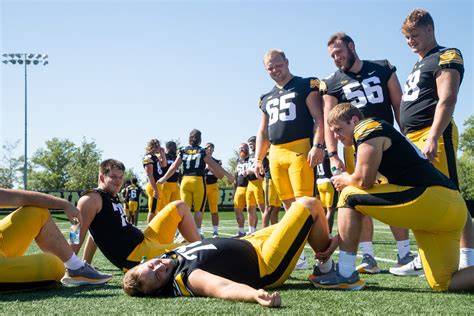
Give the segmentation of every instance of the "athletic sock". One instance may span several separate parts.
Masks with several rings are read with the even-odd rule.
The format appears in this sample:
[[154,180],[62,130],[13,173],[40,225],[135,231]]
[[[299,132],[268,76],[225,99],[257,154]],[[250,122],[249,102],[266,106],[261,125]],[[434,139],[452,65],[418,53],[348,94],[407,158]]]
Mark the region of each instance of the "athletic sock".
[[410,251],[410,240],[409,239],[405,240],[397,241],[397,245],[398,253],[400,259],[405,257]]
[[202,235],[202,233],[201,228],[197,228],[199,234]]
[[75,253],[73,253],[71,257],[65,262],[64,261],[64,266],[68,269],[72,270],[76,270],[84,266],[84,262],[83,262],[77,257]]
[[344,277],[349,277],[354,273],[356,265],[356,253],[348,252],[344,251],[340,251],[339,256],[339,261],[338,266],[340,275]]
[[214,233],[218,233],[218,226],[213,226],[213,231]]
[[249,226],[249,231],[250,233],[254,233],[256,231],[256,227]]
[[474,265],[474,248],[461,248],[460,251],[460,258],[459,267],[460,269],[472,266]]
[[324,263],[316,259],[317,265],[319,269],[322,273],[326,273],[330,271],[332,267],[333,263],[333,261],[331,258]]
[[245,233],[244,228],[245,227],[239,227],[239,233],[244,234]]
[[372,241],[368,241],[364,242],[360,242],[359,245],[361,249],[363,255],[366,254],[368,254],[374,257],[374,250]]

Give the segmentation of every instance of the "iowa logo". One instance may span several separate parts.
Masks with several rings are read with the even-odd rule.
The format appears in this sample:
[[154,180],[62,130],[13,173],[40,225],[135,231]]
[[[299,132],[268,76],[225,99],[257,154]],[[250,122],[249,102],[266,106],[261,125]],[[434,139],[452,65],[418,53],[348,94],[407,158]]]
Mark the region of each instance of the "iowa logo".
[[310,82],[310,87],[311,89],[318,88],[319,90],[320,81],[317,79],[311,79]]

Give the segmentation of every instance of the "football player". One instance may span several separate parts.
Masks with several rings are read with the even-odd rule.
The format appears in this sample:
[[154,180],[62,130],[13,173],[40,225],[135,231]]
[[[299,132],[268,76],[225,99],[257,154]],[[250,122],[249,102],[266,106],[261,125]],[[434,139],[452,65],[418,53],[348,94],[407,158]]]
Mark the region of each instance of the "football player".
[[142,190],[140,186],[138,184],[138,180],[137,178],[133,178],[131,182],[131,185],[128,186],[127,191],[128,208],[129,210],[128,217],[128,221],[136,226],[137,226],[139,213],[139,201]]
[[248,162],[249,158],[249,148],[247,143],[241,143],[239,147],[239,157],[236,164],[236,173],[235,177],[236,181],[234,188],[234,210],[238,227],[238,232],[235,237],[242,237],[246,235],[244,226],[245,224],[245,219],[243,214],[243,210],[246,206],[246,192],[248,184],[248,172],[247,170],[249,166]]
[[[168,204],[173,201],[180,200],[180,191],[178,183],[180,177],[180,173],[176,170],[175,174],[170,177],[163,186],[163,189],[161,193],[161,197],[159,200],[159,209],[161,209]],[[165,174],[169,168],[176,159],[177,155],[177,144],[173,141],[168,141],[166,144],[166,156],[167,166],[162,168],[163,175]]]
[[[217,178],[206,165],[206,187],[207,201],[208,205],[211,215],[211,219],[213,230],[212,237],[215,238],[219,236],[218,231],[219,222],[218,207],[218,189]],[[214,161],[220,165],[222,165],[222,161],[212,157],[215,147],[213,143],[208,142],[205,147],[207,155],[209,155]]]
[[[395,119],[399,123],[399,110],[401,95],[401,88],[396,73],[396,67],[390,64],[389,60],[361,60],[356,51],[355,44],[351,37],[341,32],[331,36],[327,44],[329,54],[338,69],[329,77],[322,81],[321,88],[323,94],[325,117],[336,104],[344,102],[349,102],[360,109],[364,116],[381,119],[393,125]],[[362,273],[379,273],[380,270],[374,257],[373,238],[373,223],[371,217],[365,217],[363,226],[360,246],[363,254],[362,264],[358,266],[358,271]],[[351,174],[354,170],[354,151],[352,147],[344,147],[345,168],[338,156],[337,149],[337,142],[326,123],[325,128],[326,145],[329,153],[331,165],[340,170],[345,170]],[[394,227],[390,227],[397,242],[398,253],[397,258],[397,266],[402,266],[415,259],[410,251],[410,247],[408,230]]]
[[[416,145],[432,164],[452,181],[458,189],[458,178],[456,164],[456,156],[458,145],[458,131],[453,116],[458,92],[463,78],[464,70],[463,58],[460,49],[440,46],[437,42],[434,31],[434,22],[429,12],[421,9],[414,9],[406,18],[401,29],[412,52],[418,55],[418,60],[415,64],[405,83],[401,106],[400,122],[401,129],[412,142]],[[474,265],[474,233],[470,213],[468,215],[461,238],[460,260],[460,268]],[[416,275],[420,269],[419,260],[415,261],[397,269],[392,269],[391,272],[398,275]]]
[[249,158],[248,163],[248,184],[246,194],[246,198],[249,217],[249,230],[252,234],[256,229],[258,222],[258,218],[256,210],[257,205],[263,215],[265,211],[265,205],[263,185],[263,180],[257,177],[253,171],[255,170],[255,147],[256,137],[252,136],[247,140],[250,150]]
[[158,139],[152,139],[147,143],[146,150],[146,154],[143,160],[143,164],[147,177],[148,182],[145,188],[148,199],[148,212],[147,221],[149,224],[156,214],[158,210],[160,194],[163,186],[157,183],[158,179],[162,176],[163,173],[162,168],[167,166],[165,150],[160,146],[160,143]]
[[[410,141],[390,124],[382,120],[373,118],[363,118],[361,111],[349,103],[342,103],[333,108],[329,114],[328,123],[335,136],[346,146],[354,145],[357,157],[354,174],[345,173],[332,177],[335,188],[342,193],[338,202],[339,263],[336,270],[326,274],[310,279],[317,288],[356,290],[363,288],[364,284],[355,268],[357,250],[361,228],[363,214],[371,216],[387,224],[412,229],[417,240],[426,278],[431,288],[437,291],[450,291],[474,290],[474,266],[458,271],[459,259],[459,241],[468,212],[464,201],[453,183],[430,163]],[[387,179],[388,183],[376,184],[377,173],[383,174]],[[335,249],[335,244],[331,243],[330,251],[320,255],[321,260]]]

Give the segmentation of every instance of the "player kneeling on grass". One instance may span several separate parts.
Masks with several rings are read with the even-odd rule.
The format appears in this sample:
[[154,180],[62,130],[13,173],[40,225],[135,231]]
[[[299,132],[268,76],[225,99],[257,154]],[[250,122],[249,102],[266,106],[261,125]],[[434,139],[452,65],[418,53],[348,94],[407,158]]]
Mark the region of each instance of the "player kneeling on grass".
[[[77,285],[88,284],[100,284],[108,282],[113,276],[109,274],[103,274],[78,259],[50,215],[48,208],[63,209],[70,222],[81,221],[80,213],[72,204],[62,199],[49,195],[36,192],[4,189],[0,189],[0,205],[6,207],[21,207],[11,213],[0,221],[0,291],[10,291],[29,290],[49,285],[60,280],[64,283]],[[23,256],[33,240],[46,253]]]
[[[467,216],[466,204],[452,182],[432,165],[412,143],[385,121],[371,118],[364,119],[360,111],[354,106],[348,103],[338,105],[332,109],[327,120],[331,130],[344,146],[355,145],[357,158],[354,174],[345,173],[331,178],[338,191],[342,191],[338,203],[339,211],[338,220],[339,242],[340,251],[338,269],[327,274],[311,278],[314,285],[320,288],[359,290],[365,285],[355,270],[356,254],[361,228],[362,215],[368,215],[390,225],[412,229],[418,244],[426,278],[431,288],[440,291],[450,290],[454,291],[474,289],[474,266],[458,271],[459,259],[459,241]],[[386,177],[389,183],[376,185],[375,181],[378,173]]]
[[[307,241],[316,253],[329,248],[328,226],[321,204],[316,198],[300,197],[293,203],[281,222],[258,231],[241,239],[223,238],[208,239],[177,248],[159,257],[148,261],[128,271],[124,278],[123,288],[126,294],[133,296],[200,296],[242,301],[255,302],[268,307],[279,307],[282,299],[277,291],[271,294],[262,289],[275,287],[283,284],[293,270]],[[332,261],[327,263],[332,266]]]

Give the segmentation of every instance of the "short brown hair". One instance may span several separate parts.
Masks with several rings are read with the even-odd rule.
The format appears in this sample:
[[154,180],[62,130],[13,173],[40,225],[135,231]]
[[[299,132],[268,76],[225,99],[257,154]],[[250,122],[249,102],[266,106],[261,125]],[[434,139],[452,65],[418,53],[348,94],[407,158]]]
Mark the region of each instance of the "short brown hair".
[[434,31],[434,22],[429,12],[423,9],[414,9],[406,18],[401,28],[401,31],[406,34],[407,33],[412,31],[417,28],[421,27],[425,27],[429,25],[432,26],[432,27]]
[[327,46],[329,46],[336,42],[338,39],[346,44],[346,46],[350,44],[348,43],[353,43],[354,45],[354,42],[352,38],[344,32],[337,32],[330,37],[328,41]]
[[99,169],[100,174],[105,175],[106,175],[113,169],[117,169],[122,171],[125,172],[125,167],[123,163],[117,160],[113,159],[108,159],[101,162]]
[[190,132],[189,137],[189,144],[192,146],[196,146],[200,145],[202,140],[201,136],[201,132],[197,129],[194,129]]
[[359,118],[360,120],[363,119],[363,115],[360,110],[356,107],[349,103],[341,103],[337,105],[330,111],[327,121],[328,125],[333,125],[340,121],[342,121],[346,123],[349,123],[352,117],[355,116]]
[[160,141],[157,139],[152,139],[147,142],[147,143],[145,151],[146,151],[146,154],[149,154],[153,152],[155,147],[160,147]]

